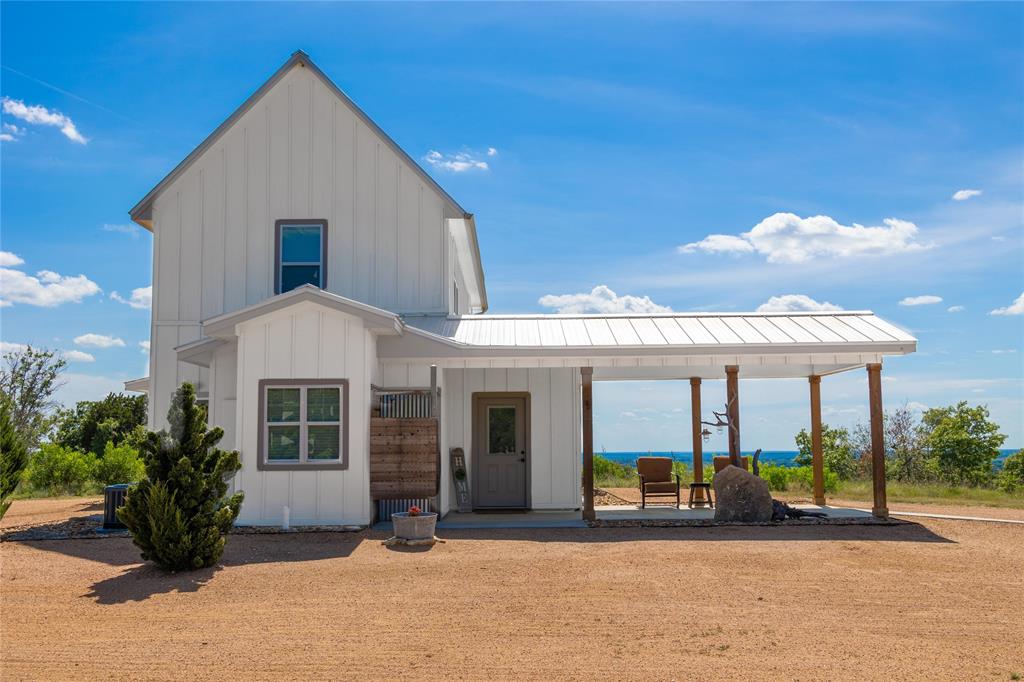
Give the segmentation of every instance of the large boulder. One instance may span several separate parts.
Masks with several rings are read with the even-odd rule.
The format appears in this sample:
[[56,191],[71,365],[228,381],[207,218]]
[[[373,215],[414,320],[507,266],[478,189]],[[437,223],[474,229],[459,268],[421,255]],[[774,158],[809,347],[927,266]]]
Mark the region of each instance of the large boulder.
[[715,493],[715,522],[767,522],[772,520],[773,509],[772,500],[767,484],[763,479],[731,464],[714,475],[713,482]]

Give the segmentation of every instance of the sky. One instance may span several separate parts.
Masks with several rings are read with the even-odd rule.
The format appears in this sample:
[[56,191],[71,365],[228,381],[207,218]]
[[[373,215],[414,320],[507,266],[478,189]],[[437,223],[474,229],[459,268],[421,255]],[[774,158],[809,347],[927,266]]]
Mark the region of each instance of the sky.
[[[6,2],[0,5],[0,337],[6,349],[29,343],[61,350],[70,362],[60,400],[96,399],[147,373],[152,237],[129,220],[127,211],[299,48],[476,217],[492,313],[870,309],[918,337],[918,353],[885,362],[884,404],[921,410],[962,401],[987,405],[1012,447],[1024,446],[1024,4],[487,4],[75,4]],[[599,383],[595,389],[595,446],[615,450],[689,450],[689,386],[680,382]],[[806,381],[745,381],[740,389],[744,449],[793,449],[793,434],[810,424]],[[822,381],[823,419],[831,425],[852,426],[868,416],[865,372],[852,372]],[[705,410],[724,402],[724,381],[704,383]],[[724,436],[714,435],[707,448],[725,449]]]

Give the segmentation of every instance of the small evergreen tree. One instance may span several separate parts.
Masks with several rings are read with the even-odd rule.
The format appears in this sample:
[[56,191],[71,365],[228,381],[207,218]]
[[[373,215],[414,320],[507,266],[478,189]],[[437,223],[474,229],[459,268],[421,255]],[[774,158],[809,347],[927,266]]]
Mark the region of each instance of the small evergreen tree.
[[169,570],[191,570],[214,565],[222,555],[225,541],[223,536],[231,527],[239,513],[243,499],[241,491],[227,498],[227,480],[241,468],[238,452],[224,452],[214,446],[223,438],[223,430],[217,427],[207,430],[204,410],[196,404],[194,387],[186,382],[176,391],[168,415],[170,431],[150,432],[141,445],[147,477],[129,490],[124,506],[118,512],[118,517],[128,528],[143,557]]
[[8,499],[19,483],[22,473],[28,462],[27,447],[11,420],[9,407],[6,400],[0,400],[0,519],[4,516],[11,503]]

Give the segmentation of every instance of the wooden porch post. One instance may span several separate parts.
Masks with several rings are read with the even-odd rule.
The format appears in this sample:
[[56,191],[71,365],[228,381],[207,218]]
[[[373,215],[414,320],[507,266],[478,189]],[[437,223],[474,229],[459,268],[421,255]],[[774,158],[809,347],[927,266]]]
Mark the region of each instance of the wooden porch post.
[[727,408],[729,424],[728,442],[731,465],[741,467],[740,431],[738,384],[738,366],[734,365],[725,366],[727,378]]
[[593,439],[592,386],[593,367],[583,367],[580,369],[582,380],[583,462],[583,495],[584,495],[582,516],[584,520],[593,521],[596,517],[594,507]]
[[813,490],[814,504],[825,505],[823,462],[822,432],[820,392],[821,377],[816,375],[809,376],[810,394],[812,464],[813,480]]
[[[693,376],[690,380],[691,396],[691,420],[693,463],[693,481],[698,483],[704,481],[702,454],[701,395],[701,379]],[[698,488],[695,492],[694,499],[704,501],[704,488]]]
[[882,396],[881,387],[881,363],[871,363],[866,365],[868,375],[871,442],[871,453],[873,488],[873,515],[880,518],[888,518],[886,494],[885,457]]

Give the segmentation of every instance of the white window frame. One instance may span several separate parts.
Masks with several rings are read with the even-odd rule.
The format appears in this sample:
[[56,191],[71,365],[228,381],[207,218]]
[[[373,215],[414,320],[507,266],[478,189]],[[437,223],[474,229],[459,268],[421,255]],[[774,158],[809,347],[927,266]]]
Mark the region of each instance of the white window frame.
[[[263,379],[259,383],[258,417],[259,421],[258,458],[258,470],[301,470],[344,469],[348,468],[348,440],[349,430],[348,407],[348,381],[344,379]],[[310,426],[337,426],[339,431],[338,459],[308,459],[308,430]],[[308,421],[308,389],[336,388],[339,392],[339,419],[335,421]],[[299,389],[299,419],[285,422],[270,422],[268,418],[269,391],[275,389]],[[299,459],[269,459],[270,430],[271,426],[299,426]]]

